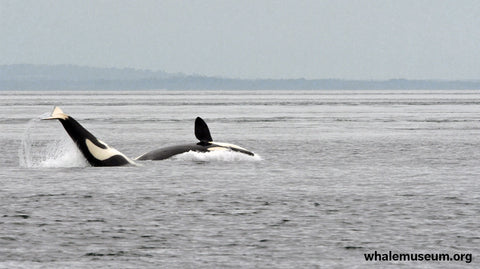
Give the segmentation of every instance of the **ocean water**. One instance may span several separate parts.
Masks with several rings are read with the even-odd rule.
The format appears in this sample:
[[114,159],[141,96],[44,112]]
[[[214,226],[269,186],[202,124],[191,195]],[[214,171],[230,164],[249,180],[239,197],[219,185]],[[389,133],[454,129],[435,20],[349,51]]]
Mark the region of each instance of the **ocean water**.
[[[376,91],[155,91],[135,92],[113,91],[83,92],[0,92],[0,268],[364,268],[392,266],[406,268],[478,268],[480,252],[480,91],[402,91],[380,90]],[[52,111],[54,105],[58,105],[100,139],[132,158],[159,147],[195,141],[193,126],[195,117],[200,116],[208,123],[214,140],[237,144],[256,153],[255,157],[230,152],[198,153],[191,152],[163,161],[143,161],[137,166],[115,167],[89,167],[58,121],[40,121]],[[459,261],[373,262],[365,260],[364,254],[373,252],[470,254],[474,257],[471,262]]]

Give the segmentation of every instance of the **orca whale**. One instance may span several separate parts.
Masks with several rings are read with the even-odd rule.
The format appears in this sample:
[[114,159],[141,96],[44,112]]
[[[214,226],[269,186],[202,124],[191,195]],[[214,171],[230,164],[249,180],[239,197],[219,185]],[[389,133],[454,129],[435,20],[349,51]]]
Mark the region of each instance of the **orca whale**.
[[163,160],[172,157],[172,156],[190,151],[201,152],[207,152],[223,150],[228,150],[238,152],[252,156],[254,156],[254,153],[246,149],[239,146],[233,144],[217,142],[213,142],[209,129],[207,125],[204,120],[199,117],[197,117],[195,121],[195,135],[199,142],[195,143],[186,144],[170,146],[161,148],[145,153],[134,160]]
[[109,146],[105,143],[99,140],[81,125],[73,118],[62,111],[59,107],[55,107],[50,117],[43,119],[46,120],[51,120],[58,119],[62,125],[90,165],[95,166],[120,166],[130,164],[135,164],[133,161],[117,150]]

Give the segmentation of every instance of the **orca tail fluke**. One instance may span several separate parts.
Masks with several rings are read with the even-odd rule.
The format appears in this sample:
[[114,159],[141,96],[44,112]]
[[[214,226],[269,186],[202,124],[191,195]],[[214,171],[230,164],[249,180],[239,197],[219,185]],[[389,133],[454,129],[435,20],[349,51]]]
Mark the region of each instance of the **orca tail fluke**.
[[130,164],[136,164],[118,150],[111,147],[99,140],[79,123],[72,117],[64,113],[59,107],[55,107],[50,117],[43,119],[46,120],[51,120],[58,119],[61,123],[68,134],[87,160],[92,166],[116,166]]
[[50,117],[46,118],[43,118],[43,120],[47,120],[62,119],[64,120],[69,116],[63,112],[58,106],[55,106],[54,109],[51,114]]
[[212,138],[208,127],[204,120],[199,117],[197,117],[195,121],[195,135],[197,139],[201,142],[212,142],[213,140]]

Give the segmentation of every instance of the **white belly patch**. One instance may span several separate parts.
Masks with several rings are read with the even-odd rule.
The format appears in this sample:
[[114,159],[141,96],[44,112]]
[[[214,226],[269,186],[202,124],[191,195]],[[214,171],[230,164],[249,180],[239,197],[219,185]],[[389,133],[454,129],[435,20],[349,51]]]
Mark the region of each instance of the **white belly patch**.
[[96,145],[88,139],[86,139],[86,145],[90,153],[97,159],[101,161],[106,160],[112,157],[113,156],[118,155],[122,156],[131,163],[131,161],[125,156],[117,150],[108,146],[108,145],[103,142],[99,140],[97,141],[99,142],[105,146],[106,146],[106,149],[101,148]]

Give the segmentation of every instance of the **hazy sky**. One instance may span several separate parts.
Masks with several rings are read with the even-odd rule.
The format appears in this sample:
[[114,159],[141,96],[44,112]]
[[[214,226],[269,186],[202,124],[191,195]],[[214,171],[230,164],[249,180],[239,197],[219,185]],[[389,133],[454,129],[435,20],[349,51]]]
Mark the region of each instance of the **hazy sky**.
[[127,67],[237,78],[301,78],[387,79],[392,78],[425,79],[480,79],[480,1],[406,0],[323,1],[225,0],[172,1],[156,0],[126,1],[72,0],[45,1],[0,0],[0,64],[32,63],[37,64],[72,64],[99,67]]

